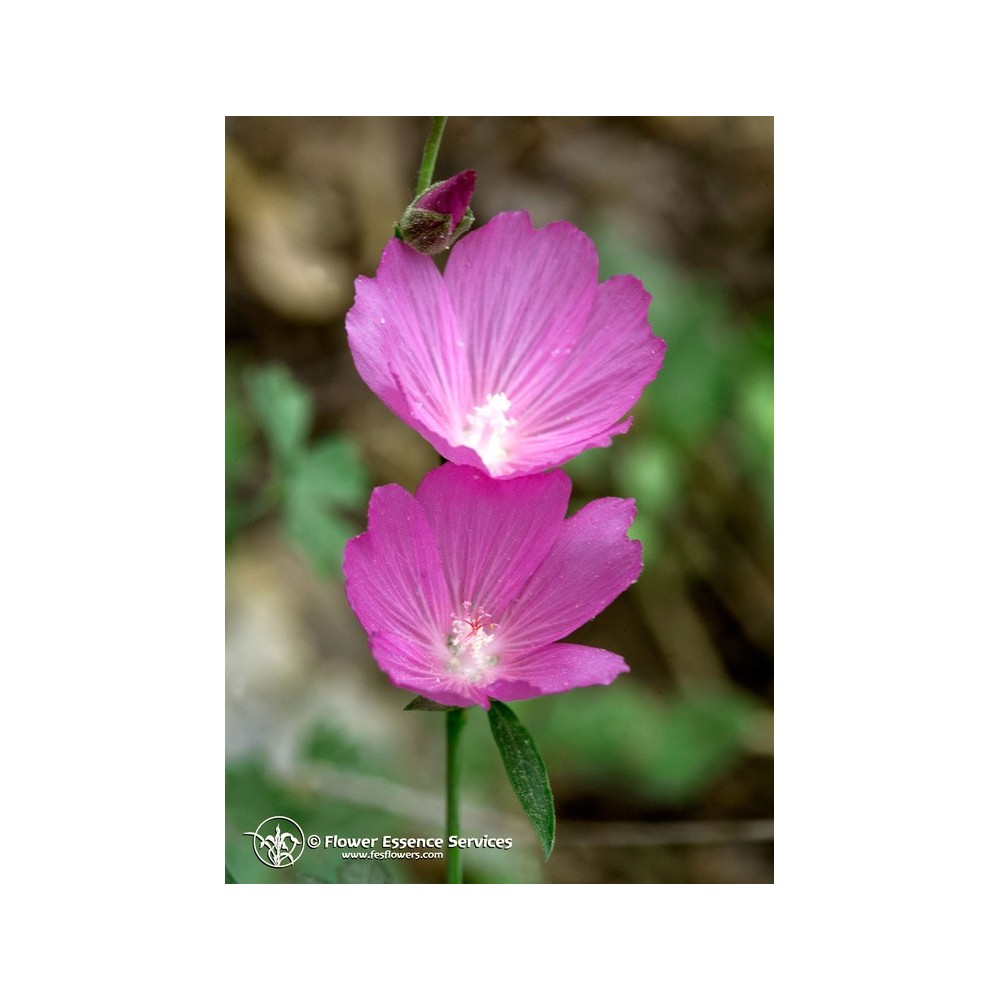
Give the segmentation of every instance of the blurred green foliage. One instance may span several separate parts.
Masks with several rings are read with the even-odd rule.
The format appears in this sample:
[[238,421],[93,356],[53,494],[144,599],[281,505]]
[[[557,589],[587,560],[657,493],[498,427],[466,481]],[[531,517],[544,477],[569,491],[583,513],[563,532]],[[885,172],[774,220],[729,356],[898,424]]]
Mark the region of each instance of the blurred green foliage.
[[[663,802],[675,807],[689,804],[742,756],[748,737],[759,723],[762,706],[753,698],[734,688],[710,689],[685,693],[665,701],[653,698],[630,678],[624,676],[608,687],[580,688],[556,696],[515,703],[516,712],[534,737],[550,773],[558,776],[560,783],[599,788],[625,787],[650,803]],[[472,712],[467,754],[472,783],[499,788],[496,749]],[[518,808],[507,791],[497,792],[510,802],[510,810]]]
[[300,387],[283,367],[273,366],[254,372],[248,377],[249,393],[254,412],[260,421],[275,458],[284,471],[290,469],[304,448],[312,418],[312,404],[307,392]]
[[554,706],[545,724],[560,766],[569,774],[591,775],[603,781],[627,780],[651,801],[663,800],[674,805],[683,804],[695,797],[712,781],[721,775],[740,755],[753,722],[755,703],[735,690],[714,690],[682,694],[665,703],[650,699],[634,685],[626,682],[599,693],[605,697],[596,697],[590,688],[571,693]]
[[659,377],[644,390],[626,446],[590,450],[568,464],[565,471],[596,495],[607,481],[615,482],[622,494],[636,498],[640,510],[634,535],[647,545],[647,559],[659,555],[661,530],[646,523],[651,515],[661,522],[670,521],[687,491],[692,463],[709,440],[723,430],[731,434],[744,471],[770,513],[773,508],[773,322],[758,317],[739,319],[723,289],[715,282],[678,271],[661,257],[623,239],[615,229],[596,227],[593,233],[600,252],[602,280],[614,274],[635,274],[652,296],[649,315],[651,327],[669,345]]
[[[327,576],[340,571],[343,547],[357,529],[342,514],[360,510],[368,497],[368,477],[355,443],[345,435],[327,435],[310,444],[307,440],[314,416],[311,395],[283,366],[270,366],[247,372],[245,398],[234,378],[227,385],[226,434],[227,540],[265,513],[279,508],[284,533],[299,548],[319,575]],[[263,459],[253,447],[253,420],[261,430],[265,454]],[[270,472],[266,483],[252,490],[259,463],[265,464]]]

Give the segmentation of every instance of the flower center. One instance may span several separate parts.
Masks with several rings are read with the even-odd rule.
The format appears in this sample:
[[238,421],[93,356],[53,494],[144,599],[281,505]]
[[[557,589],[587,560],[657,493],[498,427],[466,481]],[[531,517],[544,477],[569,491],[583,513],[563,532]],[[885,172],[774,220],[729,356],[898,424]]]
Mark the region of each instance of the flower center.
[[487,394],[485,405],[475,407],[465,418],[465,426],[462,433],[462,443],[476,450],[492,475],[501,472],[509,452],[503,445],[503,439],[509,428],[515,425],[517,421],[513,418],[506,416],[512,404],[504,392]]
[[489,654],[489,647],[495,637],[495,630],[499,628],[499,623],[494,622],[491,615],[480,606],[473,611],[471,602],[465,601],[461,615],[453,612],[453,620],[451,632],[447,639],[449,657],[447,666],[450,672],[462,674],[467,680],[476,683],[481,682],[498,661],[498,657]]

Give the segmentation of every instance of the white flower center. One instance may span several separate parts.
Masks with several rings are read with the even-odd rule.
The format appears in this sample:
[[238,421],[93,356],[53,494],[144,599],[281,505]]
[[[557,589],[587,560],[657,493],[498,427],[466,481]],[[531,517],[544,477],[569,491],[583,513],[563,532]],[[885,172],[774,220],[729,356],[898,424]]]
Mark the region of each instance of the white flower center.
[[509,454],[503,443],[503,439],[509,429],[517,423],[514,418],[507,416],[512,404],[504,392],[487,394],[485,405],[475,407],[472,413],[466,415],[464,429],[462,435],[462,443],[476,450],[492,475],[502,471]]
[[494,640],[499,624],[494,622],[490,614],[480,607],[473,612],[471,602],[465,601],[461,616],[453,612],[452,630],[447,640],[449,656],[447,667],[450,672],[462,674],[469,682],[480,683],[499,659],[489,653],[489,646]]

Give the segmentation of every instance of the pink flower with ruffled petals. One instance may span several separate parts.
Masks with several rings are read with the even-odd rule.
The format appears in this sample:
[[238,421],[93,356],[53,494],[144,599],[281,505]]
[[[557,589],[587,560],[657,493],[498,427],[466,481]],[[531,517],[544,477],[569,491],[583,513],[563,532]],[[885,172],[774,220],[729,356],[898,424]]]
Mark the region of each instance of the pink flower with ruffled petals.
[[598,284],[598,256],[592,240],[568,222],[556,222],[535,231],[526,212],[502,213],[457,243],[442,275],[431,260],[393,239],[385,249],[375,278],[357,278],[355,303],[346,319],[351,350],[361,377],[392,411],[427,439],[445,458],[501,478],[522,476],[562,464],[589,447],[610,445],[612,436],[628,430],[632,418],[622,419],[660,368],[666,344],[651,333],[647,318],[650,297],[636,277],[618,275]]
[[557,642],[599,613],[640,576],[642,546],[625,535],[635,515],[634,501],[610,497],[594,501],[566,520],[571,481],[561,470],[500,481],[468,466],[444,465],[428,473],[414,496],[395,484],[375,489],[370,500],[367,531],[347,544],[344,565],[348,601],[368,634],[373,657],[394,685],[448,706],[462,707],[477,704],[488,710],[490,699],[519,700],[594,684],[607,684],[628,668],[621,656],[598,648]]

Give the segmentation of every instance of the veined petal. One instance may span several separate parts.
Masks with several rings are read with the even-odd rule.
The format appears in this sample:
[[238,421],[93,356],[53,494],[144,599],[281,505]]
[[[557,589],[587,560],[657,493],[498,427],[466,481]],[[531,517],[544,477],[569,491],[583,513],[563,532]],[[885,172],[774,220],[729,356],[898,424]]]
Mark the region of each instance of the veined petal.
[[[633,418],[629,417],[622,422],[583,439],[575,438],[573,434],[567,432],[529,439],[519,447],[517,465],[522,466],[527,470],[552,468],[561,465],[590,448],[599,447],[610,447],[613,436],[627,432],[633,424]],[[511,475],[524,474],[514,470]]]
[[376,661],[395,686],[424,696],[440,704],[457,707],[479,705],[488,710],[490,701],[484,690],[469,682],[459,675],[447,673],[432,650],[399,636],[386,633],[375,633],[370,638],[370,646]]
[[489,475],[488,469],[478,453],[472,448],[465,445],[453,444],[429,425],[437,420],[432,414],[428,413],[420,401],[405,389],[402,381],[390,362],[390,367],[405,409],[404,421],[428,441],[444,459],[456,464],[471,466]]
[[392,314],[391,299],[379,285],[376,279],[360,276],[355,281],[355,302],[345,317],[349,346],[358,372],[370,389],[398,416],[406,421],[407,407],[402,391],[390,369],[384,343],[386,336],[385,325]]
[[574,688],[599,684],[607,685],[622,673],[628,672],[629,668],[621,656],[599,648],[567,643],[558,643],[538,649],[527,650],[519,657],[504,658],[503,677],[486,688],[489,696],[503,701],[528,699],[545,694],[562,692]]
[[401,418],[412,425],[411,408],[406,395],[420,403],[422,420],[438,433],[451,438],[460,430],[460,416],[467,408],[470,395],[467,363],[460,343],[448,293],[433,261],[394,238],[386,245],[375,279],[357,278],[355,303],[346,318],[349,344],[359,373],[372,390]]
[[522,386],[544,377],[580,339],[597,289],[597,252],[591,240],[569,223],[560,221],[535,231],[526,212],[500,213],[486,226],[467,235],[451,252],[444,278],[468,357],[472,405],[482,405],[489,394],[505,393],[513,403],[515,418]]
[[367,531],[347,544],[343,561],[348,601],[368,635],[389,632],[434,650],[443,644],[450,628],[450,602],[434,535],[419,504],[407,491],[395,484],[374,489],[369,505]]
[[550,552],[563,526],[571,488],[570,478],[561,470],[504,481],[493,480],[485,473],[466,466],[444,465],[428,473],[415,494],[435,535],[445,577],[450,589],[453,609],[458,612],[465,601],[489,611],[500,627],[500,636],[505,632],[503,616],[509,604]]
[[644,386],[654,379],[661,366],[667,345],[652,334],[647,318],[650,296],[639,280],[626,274],[610,278],[599,286],[593,309],[582,335],[560,365],[557,374],[535,380],[525,387],[518,461],[531,469],[560,464],[591,446],[609,446],[611,435],[626,431],[631,422],[620,422],[624,415],[637,401]]
[[563,524],[559,537],[543,562],[506,613],[504,651],[546,645],[564,637],[595,616],[638,578],[642,567],[641,543],[627,539],[626,532],[635,515],[635,502],[629,499],[605,498],[592,502]]

